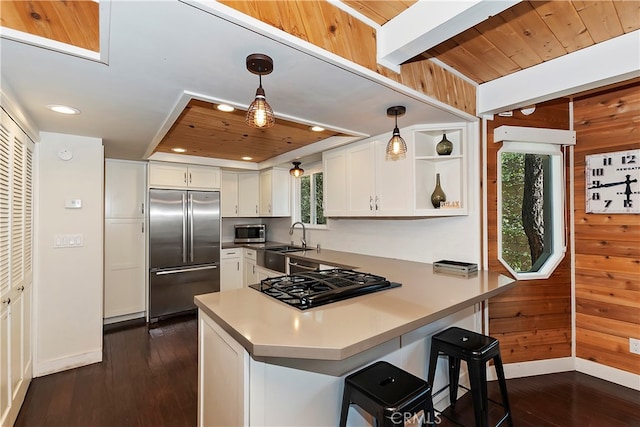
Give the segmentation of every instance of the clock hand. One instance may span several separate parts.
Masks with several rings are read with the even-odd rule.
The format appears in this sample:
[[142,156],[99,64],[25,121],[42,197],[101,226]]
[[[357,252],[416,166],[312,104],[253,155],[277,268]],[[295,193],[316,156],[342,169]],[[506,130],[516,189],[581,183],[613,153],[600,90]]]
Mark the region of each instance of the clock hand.
[[588,188],[590,189],[595,189],[600,188],[613,186],[618,185],[625,184],[628,182],[624,181],[619,181],[621,182],[618,182],[602,184],[595,185],[591,187]]

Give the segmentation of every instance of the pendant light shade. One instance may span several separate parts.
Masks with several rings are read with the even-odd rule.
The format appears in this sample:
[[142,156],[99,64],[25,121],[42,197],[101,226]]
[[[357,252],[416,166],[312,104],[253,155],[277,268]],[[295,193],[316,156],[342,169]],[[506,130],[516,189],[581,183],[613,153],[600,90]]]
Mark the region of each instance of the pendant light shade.
[[269,56],[262,54],[252,54],[247,57],[246,62],[247,69],[251,72],[259,75],[259,86],[256,92],[255,98],[249,107],[245,120],[248,125],[257,128],[268,128],[273,126],[275,122],[273,111],[266,99],[265,92],[262,86],[261,79],[262,75],[270,74],[273,70],[273,61]]
[[294,166],[290,171],[289,171],[291,175],[297,178],[303,175],[304,174],[304,170],[298,166],[302,163],[300,162],[292,162]]
[[387,109],[387,116],[395,116],[395,126],[391,138],[387,144],[386,151],[386,155],[387,159],[394,160],[402,159],[406,157],[407,149],[406,143],[400,134],[397,124],[397,116],[405,114],[406,110],[405,106],[395,106]]

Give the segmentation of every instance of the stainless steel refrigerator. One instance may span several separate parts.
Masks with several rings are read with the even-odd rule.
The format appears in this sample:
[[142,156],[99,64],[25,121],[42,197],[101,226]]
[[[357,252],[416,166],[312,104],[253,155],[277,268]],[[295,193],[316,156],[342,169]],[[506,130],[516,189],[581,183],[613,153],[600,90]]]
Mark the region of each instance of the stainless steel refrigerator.
[[149,315],[151,323],[159,319],[195,310],[194,295],[220,291],[219,263],[220,259],[220,203],[219,192],[151,189],[149,193]]

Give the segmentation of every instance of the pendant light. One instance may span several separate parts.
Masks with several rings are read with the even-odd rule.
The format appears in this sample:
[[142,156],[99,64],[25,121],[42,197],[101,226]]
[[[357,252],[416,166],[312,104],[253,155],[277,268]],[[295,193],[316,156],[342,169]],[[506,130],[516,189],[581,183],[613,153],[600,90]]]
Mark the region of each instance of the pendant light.
[[246,60],[246,67],[251,73],[259,75],[259,86],[254,100],[249,107],[245,120],[248,125],[258,128],[268,128],[273,126],[275,122],[273,111],[266,99],[264,89],[262,88],[261,79],[262,75],[270,74],[273,70],[273,61],[269,56],[262,54],[255,53],[248,56]]
[[392,160],[402,159],[406,157],[407,147],[405,141],[400,135],[397,123],[397,117],[405,114],[406,110],[405,106],[395,106],[387,108],[387,116],[395,116],[395,125],[392,136],[387,144],[386,151],[386,158]]
[[298,166],[302,163],[300,162],[292,162],[294,166],[289,172],[290,172],[290,174],[296,178],[297,178],[303,175],[304,174],[304,170]]

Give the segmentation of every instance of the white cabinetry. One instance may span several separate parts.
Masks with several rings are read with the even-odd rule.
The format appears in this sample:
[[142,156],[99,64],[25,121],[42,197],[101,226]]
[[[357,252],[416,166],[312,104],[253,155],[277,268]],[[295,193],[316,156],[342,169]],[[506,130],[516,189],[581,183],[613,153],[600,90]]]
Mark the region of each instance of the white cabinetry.
[[238,217],[238,173],[227,171],[221,171],[221,189],[220,193],[221,211],[221,217]]
[[256,282],[254,283],[258,283],[263,280],[268,278],[273,277],[283,276],[285,274],[280,272],[272,270],[257,266],[256,269]]
[[242,258],[243,248],[236,248],[234,249],[225,249],[221,250],[220,261],[220,291],[222,291],[241,288],[243,284],[243,277]]
[[223,217],[258,217],[259,195],[259,176],[258,172],[242,172],[222,171],[221,192],[221,203],[222,207],[221,211]]
[[159,162],[149,162],[149,186],[155,188],[171,188],[205,190],[215,190],[220,188],[221,176],[220,168],[216,167]]
[[399,160],[386,160],[386,141],[389,137],[385,135],[377,140],[369,140],[341,150],[327,153],[324,157],[326,191],[324,193],[328,199],[325,215],[332,216],[409,216],[413,214],[413,195],[412,174],[413,170],[411,158],[412,146],[409,139],[407,158]]
[[108,159],[105,163],[105,207],[104,252],[105,262],[104,285],[104,316],[106,323],[144,316],[146,305],[145,223],[145,211],[146,163],[114,160]]
[[[407,144],[408,151],[404,159],[394,160],[386,159],[386,145],[390,135],[383,135],[323,153],[325,217],[349,217],[384,216],[390,217],[415,216],[421,217],[467,215],[466,193],[467,185],[466,159],[464,152],[468,124],[452,124],[447,125],[420,125],[403,129],[402,134]],[[431,195],[435,187],[436,176],[439,172],[442,186],[447,198],[446,206],[435,209],[431,203]],[[451,155],[438,155],[435,147],[445,133],[454,146]]]
[[248,249],[246,248],[242,251],[244,252],[243,259],[243,286],[248,286],[257,282],[256,262],[257,258],[257,251],[253,249]]
[[324,192],[323,190],[324,215],[328,217],[342,216],[346,215],[348,198],[347,194],[346,181],[347,172],[346,165],[346,150],[343,149],[339,150],[335,150],[323,153],[323,174]]
[[197,423],[198,427],[219,426],[249,426],[249,355],[245,349],[208,317],[199,313],[198,378],[198,412]]
[[4,111],[0,109],[0,388],[0,426],[13,425],[32,377],[31,324],[33,245],[33,142]]
[[290,216],[290,191],[291,177],[287,169],[282,169],[274,168],[272,169],[260,172],[259,180],[260,196],[260,205],[259,210],[260,216],[271,216],[275,217],[282,216]]

